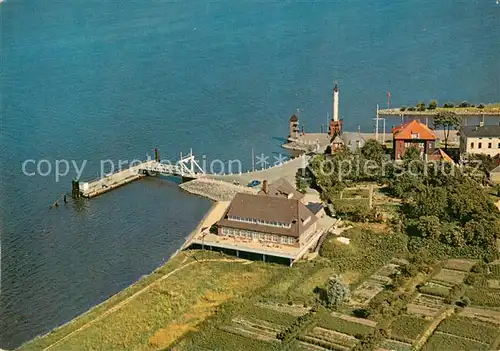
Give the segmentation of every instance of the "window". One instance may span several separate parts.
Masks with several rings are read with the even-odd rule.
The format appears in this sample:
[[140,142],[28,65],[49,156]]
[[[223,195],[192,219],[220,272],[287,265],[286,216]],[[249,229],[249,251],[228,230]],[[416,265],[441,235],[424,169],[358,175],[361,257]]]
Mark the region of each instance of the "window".
[[278,236],[277,235],[273,235],[272,237],[272,241],[274,242],[278,242]]
[[417,133],[412,133],[411,135],[412,139],[418,139],[419,138],[419,134]]
[[488,148],[491,149],[492,148],[492,144],[490,141],[488,144]]
[[271,235],[269,234],[265,234],[265,240],[267,241],[271,241]]
[[227,229],[224,227],[223,227],[221,231],[222,235],[227,235],[228,233]]
[[286,244],[287,242],[287,237],[285,236],[281,236],[281,242],[282,244]]
[[292,237],[288,237],[288,242],[289,244],[293,244],[295,241],[296,240]]
[[480,141],[478,144],[478,148],[481,149],[482,148],[482,144]]
[[259,234],[259,239],[261,240],[265,240],[265,235],[262,233]]
[[471,148],[474,148],[474,142],[471,142]]

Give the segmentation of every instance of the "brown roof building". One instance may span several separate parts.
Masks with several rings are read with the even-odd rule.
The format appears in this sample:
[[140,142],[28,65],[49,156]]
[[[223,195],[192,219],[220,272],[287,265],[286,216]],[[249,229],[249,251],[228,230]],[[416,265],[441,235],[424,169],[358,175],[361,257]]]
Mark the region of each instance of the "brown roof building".
[[266,242],[272,242],[300,247],[309,240],[316,230],[317,222],[317,217],[297,198],[289,198],[281,195],[273,196],[256,195],[240,193],[234,197],[226,211],[218,223],[218,234],[224,236],[230,236],[239,237]]

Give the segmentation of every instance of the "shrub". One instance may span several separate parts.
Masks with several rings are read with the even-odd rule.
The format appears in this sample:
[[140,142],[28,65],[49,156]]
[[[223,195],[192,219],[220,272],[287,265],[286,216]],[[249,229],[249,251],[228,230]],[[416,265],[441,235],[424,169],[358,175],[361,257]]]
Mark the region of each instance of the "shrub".
[[451,102],[447,103],[446,103],[442,106],[445,108],[454,108],[455,106],[455,104]]
[[401,106],[399,110],[401,111],[405,111],[407,108],[408,107],[404,105],[402,106]]
[[414,111],[417,109],[415,107],[411,106],[407,108],[407,111]]
[[483,262],[480,262],[478,263],[472,267],[471,271],[475,273],[480,273],[482,274],[487,273],[488,269],[488,265],[487,264]]
[[316,312],[313,308],[311,311],[306,314],[302,316],[298,317],[296,321],[283,331],[279,332],[276,337],[284,342],[289,342],[297,337],[300,333],[300,332],[304,330],[313,324],[317,322],[317,316]]
[[460,304],[462,307],[466,307],[470,305],[471,303],[470,298],[466,296],[465,296],[460,300]]
[[477,105],[477,108],[482,109],[485,107],[484,104],[480,103],[482,104]]
[[464,108],[469,107],[472,105],[466,101],[462,101],[459,105],[460,108]]
[[480,278],[476,275],[474,274],[470,274],[465,278],[464,283],[468,285],[476,285],[478,283],[479,279]]
[[429,111],[430,110],[433,110],[437,108],[437,101],[435,100],[431,100],[428,106]]
[[426,109],[426,103],[424,102],[422,102],[416,105],[417,112],[418,111],[425,111]]
[[362,308],[361,309],[357,309],[353,310],[353,314],[355,317],[362,318],[368,318],[370,315],[370,311],[366,309]]
[[454,302],[460,298],[464,291],[464,286],[462,285],[454,285],[450,290],[448,295],[445,299],[444,302],[450,304],[454,303]]

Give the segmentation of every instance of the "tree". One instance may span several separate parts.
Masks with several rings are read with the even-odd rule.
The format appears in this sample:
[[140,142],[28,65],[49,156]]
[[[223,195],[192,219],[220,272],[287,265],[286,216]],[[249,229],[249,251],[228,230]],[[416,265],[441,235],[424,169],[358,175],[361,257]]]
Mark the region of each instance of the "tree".
[[385,156],[385,154],[384,149],[381,143],[376,140],[372,139],[368,139],[361,149],[361,153],[364,157],[364,158],[368,160],[375,161],[379,166],[382,161]]
[[429,111],[430,110],[432,110],[436,109],[438,104],[436,100],[431,100],[428,106]]
[[426,104],[425,102],[421,102],[417,104],[416,107],[417,111],[425,111],[426,109]]
[[438,217],[433,215],[428,216],[421,216],[416,226],[419,233],[422,237],[434,240],[438,240],[441,234],[441,225],[440,221]]
[[404,154],[402,158],[405,163],[406,164],[412,161],[417,160],[421,160],[420,151],[417,147],[413,147],[413,146],[406,149]]
[[443,128],[445,135],[445,150],[447,149],[449,136],[451,129],[455,130],[460,124],[460,118],[454,112],[450,111],[441,111],[434,117],[434,128]]
[[326,289],[327,307],[336,309],[343,303],[349,299],[350,295],[350,291],[348,286],[346,286],[338,276],[332,276],[329,281]]

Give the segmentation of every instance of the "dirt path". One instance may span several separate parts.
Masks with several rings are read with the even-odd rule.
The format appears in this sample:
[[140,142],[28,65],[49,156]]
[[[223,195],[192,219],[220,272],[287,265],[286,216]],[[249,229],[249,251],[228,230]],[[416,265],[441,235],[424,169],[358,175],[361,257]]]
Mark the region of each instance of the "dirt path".
[[190,262],[180,267],[173,270],[135,293],[122,301],[92,320],[50,345],[42,350],[48,350],[66,340],[75,334],[85,329],[121,308],[129,302],[150,289],[151,287],[164,280],[183,269],[196,263],[209,262],[238,262],[242,263],[247,262],[247,260],[241,259],[207,259],[203,260],[199,260]]

